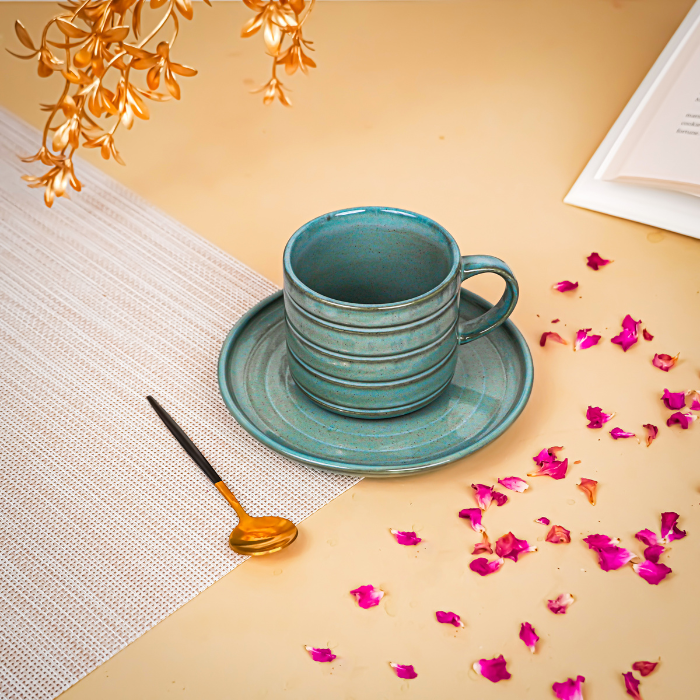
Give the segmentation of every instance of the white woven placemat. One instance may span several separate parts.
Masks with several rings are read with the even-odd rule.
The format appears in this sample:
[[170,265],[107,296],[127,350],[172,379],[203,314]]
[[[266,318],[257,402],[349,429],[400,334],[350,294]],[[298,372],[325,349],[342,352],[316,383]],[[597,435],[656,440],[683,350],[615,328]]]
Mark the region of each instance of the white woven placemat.
[[245,560],[228,549],[227,536],[236,520],[230,508],[179,447],[144,399],[151,392],[186,430],[253,515],[278,514],[298,523],[355,483],[357,479],[310,470],[282,458],[256,442],[230,417],[217,391],[216,366],[220,345],[236,320],[255,303],[276,290],[274,285],[83,162],[79,166],[85,190],[70,201],[58,200],[50,211],[43,204],[41,191],[28,189],[19,178],[26,168],[16,157],[36,151],[39,136],[32,128],[0,109],[0,545],[0,698],[46,700],[60,693]]

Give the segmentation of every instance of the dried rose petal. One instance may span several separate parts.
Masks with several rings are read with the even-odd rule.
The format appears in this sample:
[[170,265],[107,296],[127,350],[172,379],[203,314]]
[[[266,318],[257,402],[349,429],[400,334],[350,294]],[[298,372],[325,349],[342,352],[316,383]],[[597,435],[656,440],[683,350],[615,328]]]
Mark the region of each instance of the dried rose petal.
[[648,529],[643,529],[635,534],[636,539],[648,546],[654,546],[658,544],[658,539],[655,533]]
[[498,479],[498,483],[507,489],[521,493],[529,488],[529,484],[524,480],[518,477],[508,477],[503,479]]
[[552,600],[547,600],[547,608],[555,614],[565,614],[570,606],[574,601],[573,595],[565,593]]
[[446,624],[450,624],[456,627],[464,627],[464,625],[461,621],[460,616],[453,612],[436,611],[436,618],[438,622]]
[[651,561],[655,563],[659,562],[660,555],[664,552],[665,548],[664,549],[663,545],[658,544],[646,547],[644,551],[644,555],[645,559]]
[[561,344],[568,345],[568,342],[561,337],[558,333],[551,331],[543,333],[540,339],[540,346],[543,347],[545,346],[547,340],[550,339],[557,342]]
[[492,494],[493,496],[493,500],[496,504],[497,507],[503,506],[508,500],[508,496],[500,492],[494,490]]
[[585,478],[581,478],[581,482],[577,486],[581,491],[585,493],[589,501],[592,505],[596,505],[596,498],[598,481],[594,480]]
[[679,518],[678,514],[674,512],[664,512],[661,516],[661,536],[662,540],[668,543],[686,537],[687,533],[688,532],[680,530],[677,526],[677,522]]
[[677,413],[672,414],[667,421],[667,426],[671,427],[672,426],[678,424],[680,425],[682,429],[688,429],[692,423],[699,417],[691,413],[675,412]]
[[667,354],[655,354],[653,359],[652,364],[663,371],[667,372],[674,367],[678,360],[680,352],[677,355],[673,357]]
[[550,530],[545,538],[547,542],[554,543],[571,543],[570,531],[559,525],[554,525]]
[[599,429],[612,418],[615,414],[614,412],[609,414],[602,411],[600,407],[589,406],[586,413],[586,418],[589,422],[587,427],[593,429]]
[[516,563],[519,556],[525,553],[536,551],[537,547],[531,545],[525,540],[519,539],[510,532],[497,539],[495,546],[495,552],[497,556],[510,559]]
[[331,662],[337,658],[331,651],[330,649],[324,648],[314,648],[309,646],[305,646],[305,648],[310,655],[313,661],[324,663],[327,662]]
[[480,575],[485,576],[496,572],[502,567],[504,560],[500,558],[490,562],[485,558],[479,558],[474,560],[470,563],[469,568]]
[[658,428],[652,424],[645,424],[642,426],[646,429],[647,435],[646,439],[647,447],[650,446],[653,441],[657,438],[658,434]]
[[390,661],[390,665],[394,670],[397,676],[402,679],[412,679],[416,678],[418,674],[415,671],[413,665],[407,665],[397,664]]
[[583,696],[582,685],[585,681],[585,677],[578,675],[576,681],[570,678],[566,681],[562,683],[554,683],[552,687],[554,693],[558,700],[583,700]]
[[646,677],[653,672],[658,664],[658,662],[639,661],[634,663],[632,667],[635,671],[639,672],[642,677]]
[[472,555],[483,554],[492,554],[493,552],[490,542],[486,533],[484,533],[483,537],[481,542],[476,544],[472,552]]
[[366,609],[373,607],[379,604],[385,593],[380,589],[378,589],[371,585],[365,585],[351,591],[350,594],[354,596],[358,604],[361,608]]
[[649,341],[653,340],[654,336],[650,334],[646,328],[644,328],[643,331],[643,338],[647,341]]
[[667,389],[665,389],[661,399],[668,410],[677,410],[685,407],[686,403],[686,396],[685,392],[671,392]]
[[618,427],[617,427],[610,430],[610,435],[616,440],[622,438],[627,438],[636,437],[635,434],[624,430]]
[[597,271],[601,267],[603,267],[614,261],[610,260],[604,259],[596,252],[594,252],[587,257],[587,266]]
[[622,330],[620,334],[611,339],[612,343],[620,345],[625,352],[633,345],[638,342],[638,332],[641,321],[635,321],[628,313],[625,317],[622,323]]
[[690,409],[694,411],[700,411],[700,392],[697,390],[688,390],[686,393],[688,403],[690,404]]
[[525,621],[521,626],[519,637],[534,655],[536,648],[536,644],[539,638],[531,624]]
[[633,564],[633,568],[636,573],[651,585],[658,585],[672,570],[665,565],[646,560],[645,562]]
[[547,518],[545,517],[541,517],[537,519],[534,522],[545,525],[545,526],[549,525],[551,521]]
[[534,458],[533,456],[533,461],[539,466],[546,463],[550,463],[556,460],[557,456],[556,453],[564,448],[561,446],[552,446],[554,447],[546,448],[542,449]]
[[560,322],[560,319],[556,318],[558,319],[553,319],[551,322],[552,324]]
[[593,329],[588,328],[577,331],[574,346],[574,351],[578,350],[587,349],[598,344],[601,338],[601,335],[587,335]]
[[459,517],[470,521],[471,526],[474,531],[482,533],[486,531],[482,523],[482,512],[480,508],[467,508],[469,509],[464,509],[459,512]]
[[605,535],[592,535],[583,539],[593,551],[594,550],[598,555],[600,568],[604,571],[610,571],[620,569],[636,557],[628,550],[620,547],[616,545],[617,540],[613,540]]
[[418,537],[416,533],[412,531],[401,531],[390,529],[391,534],[394,536],[398,544],[408,546],[416,545],[423,540]]
[[491,660],[482,659],[474,663],[473,668],[478,674],[495,683],[500,681],[509,679],[512,675],[507,671],[505,658],[501,655]]
[[553,289],[560,292],[565,292],[572,291],[578,288],[579,285],[578,282],[572,282],[564,280],[553,285]]
[[493,497],[493,487],[488,486],[481,484],[471,484],[475,492],[475,497],[477,504],[482,511],[485,511],[491,504]]
[[556,480],[559,480],[565,478],[568,467],[568,458],[562,461],[554,461],[550,463],[546,463],[541,465],[536,472],[528,473],[528,476],[534,477],[537,476],[549,476]]
[[640,683],[637,679],[636,680],[631,672],[622,673],[624,680],[627,694],[634,698],[636,700],[642,700],[638,690]]

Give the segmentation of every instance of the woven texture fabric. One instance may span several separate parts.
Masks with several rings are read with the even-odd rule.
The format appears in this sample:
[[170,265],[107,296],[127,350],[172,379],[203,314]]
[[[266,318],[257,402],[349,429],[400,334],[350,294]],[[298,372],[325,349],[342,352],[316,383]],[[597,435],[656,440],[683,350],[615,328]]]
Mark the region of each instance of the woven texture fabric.
[[0,109],[0,449],[0,698],[29,700],[53,698],[245,560],[228,549],[226,537],[235,524],[235,514],[172,438],[145,400],[147,394],[155,395],[198,445],[252,515],[278,514],[298,523],[358,481],[353,478],[306,469],[275,454],[250,437],[229,415],[218,394],[216,370],[219,349],[230,328],[251,306],[276,290],[274,285],[83,162],[78,165],[85,189],[71,201],[58,200],[51,211],[44,206],[40,191],[28,189],[19,177],[27,168],[16,157],[36,151],[38,133]]

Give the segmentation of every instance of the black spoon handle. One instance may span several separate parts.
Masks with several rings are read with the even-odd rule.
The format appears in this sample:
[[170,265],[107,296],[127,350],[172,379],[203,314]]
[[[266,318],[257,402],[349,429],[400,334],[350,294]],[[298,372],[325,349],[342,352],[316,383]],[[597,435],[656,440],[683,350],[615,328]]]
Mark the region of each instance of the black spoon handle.
[[222,481],[212,466],[200,451],[182,429],[159,403],[150,395],[146,397],[152,407],[175,438],[206,476],[215,484]]

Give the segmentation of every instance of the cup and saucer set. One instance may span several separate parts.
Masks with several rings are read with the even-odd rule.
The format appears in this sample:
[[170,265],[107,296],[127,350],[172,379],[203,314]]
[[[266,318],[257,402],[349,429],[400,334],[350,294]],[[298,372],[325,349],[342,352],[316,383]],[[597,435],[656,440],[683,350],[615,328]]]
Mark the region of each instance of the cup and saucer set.
[[[279,454],[311,467],[361,476],[400,476],[429,471],[472,453],[500,436],[516,419],[528,401],[533,381],[533,365],[527,342],[508,318],[518,299],[518,285],[508,265],[495,257],[480,255],[462,256],[453,237],[434,221],[412,212],[382,207],[365,207],[334,212],[317,218],[300,228],[289,241],[284,251],[284,289],[260,302],[238,321],[223,344],[218,367],[219,386],[225,404],[240,425],[255,438]],[[495,306],[461,286],[462,282],[481,273],[494,273],[505,279],[505,291]]]

